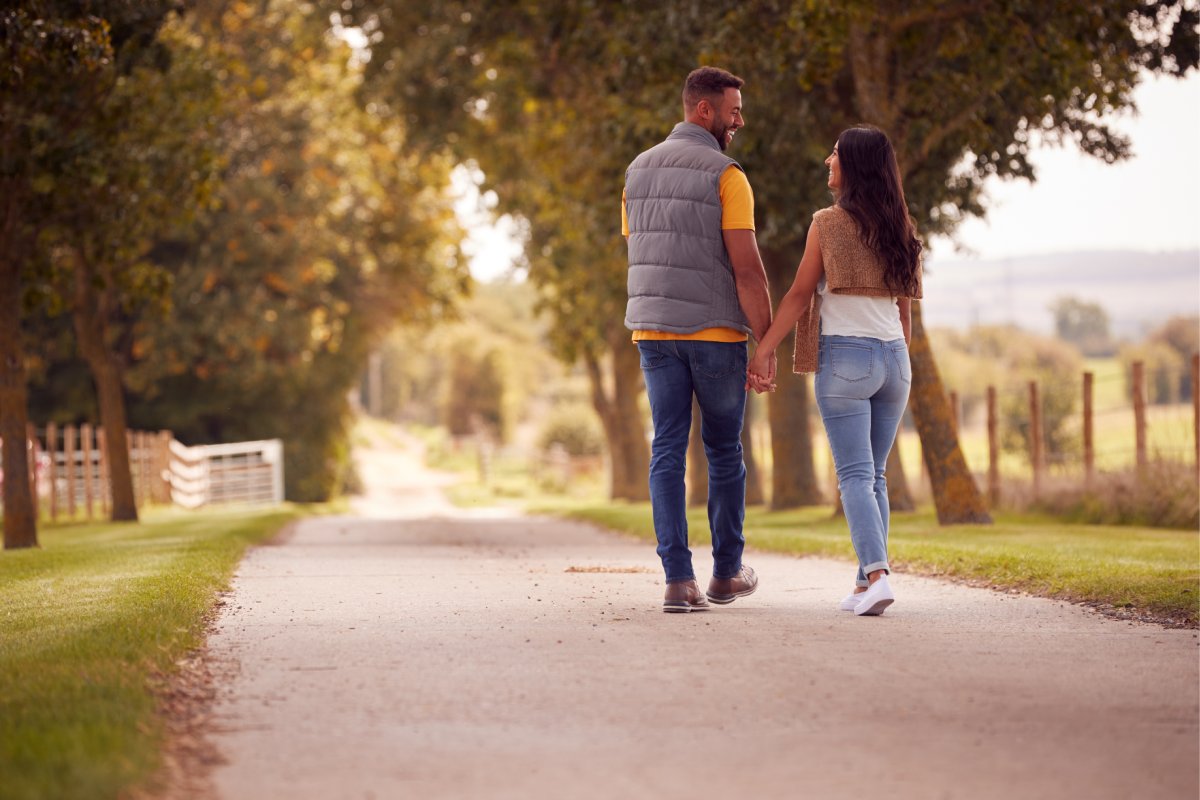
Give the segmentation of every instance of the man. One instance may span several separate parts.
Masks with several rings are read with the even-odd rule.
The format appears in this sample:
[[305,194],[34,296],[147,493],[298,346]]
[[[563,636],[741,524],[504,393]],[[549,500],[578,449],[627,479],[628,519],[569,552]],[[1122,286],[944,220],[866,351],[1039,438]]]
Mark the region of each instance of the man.
[[[649,481],[654,524],[667,584],[663,607],[666,612],[706,611],[709,601],[723,605],[755,591],[758,580],[753,570],[742,563],[745,477],[741,440],[747,388],[768,389],[776,371],[773,354],[767,381],[751,386],[747,378],[747,334],[763,337],[772,322],[767,280],[755,238],[752,191],[738,162],[723,154],[743,122],[740,78],[724,70],[705,66],[688,74],[683,91],[684,122],[677,124],[665,141],[639,155],[627,169],[622,218],[629,254],[627,324],[638,347],[654,425]],[[702,437],[709,466],[708,509],[714,564],[707,592],[702,594],[694,574],[688,541],[684,477],[694,395],[701,413]]]

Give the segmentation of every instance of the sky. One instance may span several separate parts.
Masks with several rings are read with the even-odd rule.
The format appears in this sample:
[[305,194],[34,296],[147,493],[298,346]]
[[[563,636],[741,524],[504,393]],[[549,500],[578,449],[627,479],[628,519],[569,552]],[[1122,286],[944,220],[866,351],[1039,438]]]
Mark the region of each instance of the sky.
[[[986,186],[991,208],[985,219],[966,221],[956,234],[957,244],[942,237],[930,242],[930,262],[947,266],[1025,256],[1100,250],[1176,251],[1200,249],[1200,74],[1193,72],[1186,80],[1150,77],[1135,92],[1138,114],[1124,114],[1111,120],[1115,127],[1132,138],[1134,157],[1112,166],[1081,154],[1073,145],[1039,147],[1031,157],[1037,171],[1037,182],[993,180]],[[464,190],[458,212],[471,231],[467,246],[473,275],[479,280],[492,280],[508,272],[521,249],[513,239],[514,226],[506,217],[492,223],[489,213],[478,208],[478,199],[465,170],[460,172],[459,186]]]

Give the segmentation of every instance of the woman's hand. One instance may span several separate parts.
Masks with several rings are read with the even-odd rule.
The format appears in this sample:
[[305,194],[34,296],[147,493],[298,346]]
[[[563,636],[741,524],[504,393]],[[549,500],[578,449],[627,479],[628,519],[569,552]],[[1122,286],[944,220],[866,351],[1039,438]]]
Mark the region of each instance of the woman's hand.
[[777,386],[774,381],[776,370],[776,356],[774,350],[758,347],[753,358],[749,362],[747,370],[747,389],[753,389],[758,393],[773,392]]

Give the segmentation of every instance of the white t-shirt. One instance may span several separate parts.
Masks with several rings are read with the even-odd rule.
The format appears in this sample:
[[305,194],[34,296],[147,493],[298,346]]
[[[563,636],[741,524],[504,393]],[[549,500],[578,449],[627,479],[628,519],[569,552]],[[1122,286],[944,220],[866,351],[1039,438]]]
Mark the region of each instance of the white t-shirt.
[[866,296],[829,293],[826,280],[823,275],[818,284],[817,291],[821,295],[820,314],[820,334],[866,337],[887,341],[904,338],[896,298]]

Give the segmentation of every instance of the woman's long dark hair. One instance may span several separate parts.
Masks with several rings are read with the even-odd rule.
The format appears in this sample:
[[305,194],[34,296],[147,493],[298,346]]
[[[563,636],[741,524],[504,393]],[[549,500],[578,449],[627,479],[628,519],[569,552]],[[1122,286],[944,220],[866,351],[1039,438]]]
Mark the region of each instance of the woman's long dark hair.
[[916,295],[922,247],[908,211],[893,147],[884,131],[868,126],[857,126],[843,131],[838,138],[837,145],[841,176],[841,185],[837,193],[836,204],[850,214],[857,222],[861,239],[866,246],[880,256],[885,268],[884,277],[886,285],[899,296]]

